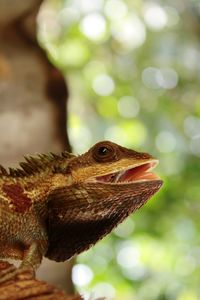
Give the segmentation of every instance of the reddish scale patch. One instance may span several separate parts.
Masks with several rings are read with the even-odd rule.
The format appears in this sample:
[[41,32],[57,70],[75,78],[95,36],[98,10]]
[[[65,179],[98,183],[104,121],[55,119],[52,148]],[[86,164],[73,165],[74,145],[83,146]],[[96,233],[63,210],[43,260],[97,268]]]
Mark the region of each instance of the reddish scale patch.
[[10,200],[13,205],[16,212],[23,213],[27,211],[30,208],[31,204],[31,199],[25,194],[23,189],[21,185],[17,184],[4,184],[2,188],[3,191]]

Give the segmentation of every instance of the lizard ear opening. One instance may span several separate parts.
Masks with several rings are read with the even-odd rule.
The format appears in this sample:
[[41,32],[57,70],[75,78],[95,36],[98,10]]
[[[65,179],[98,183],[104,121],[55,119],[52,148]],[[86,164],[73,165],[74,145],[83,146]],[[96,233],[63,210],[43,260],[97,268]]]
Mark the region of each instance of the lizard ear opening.
[[95,145],[92,150],[92,155],[95,160],[95,161],[100,162],[105,162],[114,161],[112,160],[116,159],[116,150],[114,146],[107,142],[102,142]]

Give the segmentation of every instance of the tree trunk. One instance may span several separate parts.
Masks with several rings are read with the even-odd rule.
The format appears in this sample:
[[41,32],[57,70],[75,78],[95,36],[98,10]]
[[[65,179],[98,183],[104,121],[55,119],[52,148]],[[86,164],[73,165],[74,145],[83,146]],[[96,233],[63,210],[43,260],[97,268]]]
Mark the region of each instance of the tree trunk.
[[[15,0],[0,0],[0,134],[0,164],[7,166],[16,166],[24,154],[32,154],[36,152],[61,152],[64,148],[71,151],[66,130],[67,119],[66,102],[68,93],[66,84],[62,74],[48,60],[45,53],[39,46],[36,39],[36,16],[42,0],[31,0],[27,1]],[[66,264],[57,264],[46,260],[43,264],[38,274],[40,278],[46,279],[47,275],[51,274],[50,282],[58,283],[57,278],[59,278],[59,285],[66,289],[68,293],[73,293],[73,288],[70,271],[66,275]],[[72,262],[69,262],[68,271],[72,269]]]

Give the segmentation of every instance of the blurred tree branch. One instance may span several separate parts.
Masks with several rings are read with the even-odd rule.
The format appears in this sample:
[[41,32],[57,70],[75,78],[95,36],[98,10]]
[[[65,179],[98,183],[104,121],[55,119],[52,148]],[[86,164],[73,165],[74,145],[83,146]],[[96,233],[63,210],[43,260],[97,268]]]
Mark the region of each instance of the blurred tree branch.
[[[31,274],[27,272],[23,272],[14,279],[16,280],[10,280],[0,284],[0,300],[15,299],[15,300],[22,299],[40,299],[51,300],[55,299],[66,300],[79,300],[83,299],[78,295],[72,296],[67,296],[64,292],[49,284],[43,281],[39,281],[32,278]],[[5,270],[9,268],[10,264],[6,262],[0,261],[0,279],[1,277],[1,271]]]

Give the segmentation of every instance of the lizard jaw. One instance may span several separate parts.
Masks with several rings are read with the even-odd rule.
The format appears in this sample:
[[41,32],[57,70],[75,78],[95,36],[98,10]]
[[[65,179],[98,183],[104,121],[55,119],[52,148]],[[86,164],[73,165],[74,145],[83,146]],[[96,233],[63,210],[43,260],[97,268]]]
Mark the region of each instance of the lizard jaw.
[[155,168],[158,163],[158,160],[152,160],[145,163],[143,163],[129,167],[129,168],[118,171],[104,175],[95,177],[95,182],[101,183],[114,184],[123,184],[148,181],[153,181],[160,180],[160,177],[151,171]]

